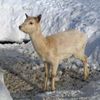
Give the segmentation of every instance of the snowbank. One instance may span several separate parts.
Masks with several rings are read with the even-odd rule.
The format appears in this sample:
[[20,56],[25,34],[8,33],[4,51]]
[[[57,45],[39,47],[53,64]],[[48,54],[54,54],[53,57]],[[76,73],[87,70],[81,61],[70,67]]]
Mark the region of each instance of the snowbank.
[[[24,0],[16,0],[18,1],[12,0],[1,0],[0,3],[1,7],[0,5],[0,28],[1,26],[0,33],[0,41],[23,41],[21,40],[25,39],[25,34],[19,31],[18,27],[20,23],[22,23],[25,18],[24,14],[27,12],[30,15],[37,15],[41,13],[43,17],[42,18],[42,28],[45,35],[52,34],[59,31],[64,31],[69,28],[76,28],[81,29],[87,33],[88,33],[89,38],[97,29],[96,21],[97,17],[97,13],[89,10],[84,6],[76,0],[65,0],[62,2],[61,2],[58,0],[38,0],[33,0],[27,1],[29,0],[22,1]],[[48,22],[48,26],[47,24]]]
[[[18,28],[19,24],[22,22],[25,17],[24,18],[24,13],[27,11],[24,9],[24,5],[26,8],[26,4],[28,7],[29,5],[28,1],[25,1],[25,2],[21,0],[16,0],[18,1],[14,0],[13,1],[11,0],[1,0],[0,3],[0,41],[14,41],[19,42],[24,41],[22,40],[26,38],[24,37],[26,37],[24,33],[20,32]],[[30,0],[29,2],[31,2]]]
[[13,100],[10,95],[9,91],[8,91],[6,86],[5,85],[4,81],[4,77],[3,73],[4,75],[3,69],[2,71],[0,67],[0,100]]

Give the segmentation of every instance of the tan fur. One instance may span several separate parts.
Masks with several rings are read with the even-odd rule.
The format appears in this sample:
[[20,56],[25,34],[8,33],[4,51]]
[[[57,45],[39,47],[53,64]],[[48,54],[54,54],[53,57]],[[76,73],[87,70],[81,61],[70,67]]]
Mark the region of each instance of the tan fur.
[[76,30],[71,30],[64,32],[58,33],[50,36],[44,37],[41,32],[40,22],[41,16],[34,17],[30,17],[27,15],[25,16],[27,17],[23,24],[19,26],[20,30],[28,34],[29,34],[30,37],[34,47],[36,51],[43,61],[44,62],[45,70],[45,75],[44,90],[47,90],[48,88],[47,84],[48,80],[48,67],[50,64],[51,71],[52,69],[51,74],[52,78],[51,85],[51,90],[55,90],[55,79],[59,63],[65,58],[68,58],[73,55],[77,58],[78,58],[83,61],[84,65],[84,80],[86,80],[87,79],[89,74],[89,70],[87,66],[87,58],[84,54],[84,51],[87,40],[87,38],[85,34],[80,32]]

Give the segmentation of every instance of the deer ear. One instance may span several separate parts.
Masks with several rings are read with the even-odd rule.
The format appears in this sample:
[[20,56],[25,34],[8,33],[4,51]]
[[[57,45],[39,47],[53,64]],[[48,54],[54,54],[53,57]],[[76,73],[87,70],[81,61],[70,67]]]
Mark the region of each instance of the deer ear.
[[30,17],[25,13],[26,18]]
[[35,16],[35,20],[39,23],[41,19],[42,15],[41,14],[36,17]]

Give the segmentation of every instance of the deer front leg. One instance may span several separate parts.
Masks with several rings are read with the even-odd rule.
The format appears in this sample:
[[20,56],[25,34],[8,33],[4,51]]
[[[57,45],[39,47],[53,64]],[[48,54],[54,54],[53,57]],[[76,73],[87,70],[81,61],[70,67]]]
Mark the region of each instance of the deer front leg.
[[44,87],[44,91],[47,91],[48,89],[48,63],[45,62],[44,64],[45,70],[45,74]]
[[52,79],[51,82],[51,89],[53,92],[56,88],[55,87],[55,80],[57,72],[58,67],[58,63],[52,65],[51,78]]
[[77,55],[79,54],[75,55],[75,57],[80,59],[81,60],[82,60],[84,67],[83,76],[84,74],[84,80],[87,80],[89,75],[89,71],[87,59],[86,54],[85,56],[82,52],[81,54]]

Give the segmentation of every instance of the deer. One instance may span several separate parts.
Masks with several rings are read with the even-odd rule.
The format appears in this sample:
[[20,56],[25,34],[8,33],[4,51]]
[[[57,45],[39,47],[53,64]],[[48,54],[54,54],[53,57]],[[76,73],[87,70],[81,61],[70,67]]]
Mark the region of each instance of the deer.
[[[29,35],[30,39],[32,42],[34,48],[37,53],[43,62],[45,71],[44,85],[43,90],[46,91],[48,90],[48,76],[50,72],[51,74],[51,79],[50,84],[51,82],[51,86],[50,90],[53,91],[57,90],[56,89],[55,84],[57,72],[58,66],[59,64],[63,59],[71,57],[73,55],[75,56],[73,57],[80,59],[83,63],[84,67],[83,68],[83,79],[86,80],[88,79],[89,75],[89,69],[87,59],[88,57],[85,55],[84,50],[85,52],[85,47],[87,42],[87,38],[86,34],[83,33],[75,29],[71,29],[66,31],[53,34],[49,36],[44,36],[41,30],[41,20],[42,16],[41,14],[36,16],[30,16],[26,14],[26,18],[24,22],[20,25],[19,24],[19,29],[23,32]],[[51,72],[50,70],[51,68]]]

